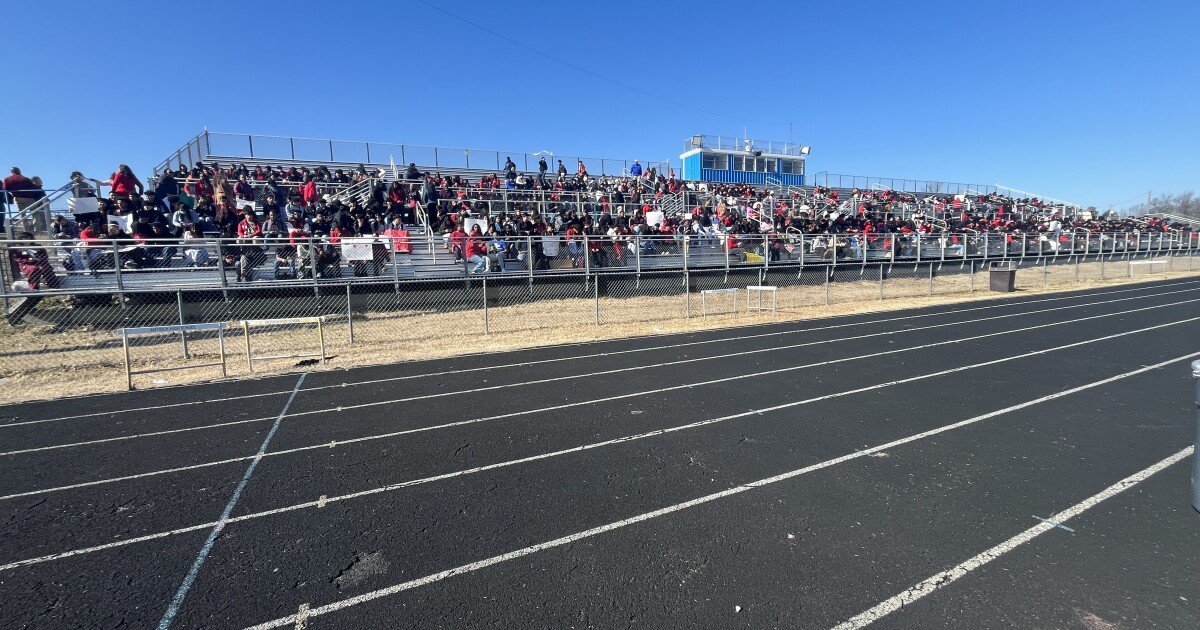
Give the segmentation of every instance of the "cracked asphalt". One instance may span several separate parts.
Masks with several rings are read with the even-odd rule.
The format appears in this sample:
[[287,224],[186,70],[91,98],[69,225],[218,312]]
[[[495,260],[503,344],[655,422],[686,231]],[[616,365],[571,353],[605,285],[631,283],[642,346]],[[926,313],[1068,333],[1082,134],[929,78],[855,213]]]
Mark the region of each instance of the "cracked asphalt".
[[[957,305],[308,374],[189,589],[173,628],[243,628],[266,622],[289,628],[831,628],[1179,451],[1193,442],[1193,385],[1185,359],[1131,375],[1133,371],[1199,351],[1200,280],[1174,280]],[[0,628],[156,628],[298,380],[288,376],[16,405],[0,409]],[[1188,505],[1189,458],[1093,508],[1001,557],[874,623],[879,628],[1200,628],[1200,516]],[[1074,389],[1083,389],[996,415],[987,414]]]

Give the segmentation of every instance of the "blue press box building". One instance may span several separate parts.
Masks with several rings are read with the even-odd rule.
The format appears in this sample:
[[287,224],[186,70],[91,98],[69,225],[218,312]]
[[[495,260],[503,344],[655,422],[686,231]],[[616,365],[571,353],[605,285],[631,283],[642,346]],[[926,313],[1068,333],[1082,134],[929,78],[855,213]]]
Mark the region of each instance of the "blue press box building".
[[695,135],[685,141],[684,153],[679,156],[683,163],[681,179],[716,183],[779,184],[785,186],[801,186],[805,184],[805,160],[810,151],[809,147],[798,144],[705,135]]

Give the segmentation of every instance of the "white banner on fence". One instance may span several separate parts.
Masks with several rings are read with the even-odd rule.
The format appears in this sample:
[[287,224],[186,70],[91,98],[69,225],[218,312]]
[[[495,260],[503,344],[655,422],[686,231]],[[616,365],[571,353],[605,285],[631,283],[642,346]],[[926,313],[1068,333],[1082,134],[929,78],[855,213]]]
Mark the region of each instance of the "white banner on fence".
[[243,210],[247,208],[250,208],[254,210],[257,215],[258,210],[255,203],[251,200],[241,199],[236,199],[236,206],[238,210]]
[[662,225],[665,218],[663,211],[653,211],[645,213],[647,225],[656,226]]

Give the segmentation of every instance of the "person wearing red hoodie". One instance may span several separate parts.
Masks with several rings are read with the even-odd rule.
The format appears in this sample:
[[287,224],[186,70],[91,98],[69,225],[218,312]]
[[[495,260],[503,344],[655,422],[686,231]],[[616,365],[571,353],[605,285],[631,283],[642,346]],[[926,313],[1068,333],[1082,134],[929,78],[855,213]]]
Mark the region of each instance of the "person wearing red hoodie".
[[144,187],[142,183],[134,174],[128,165],[120,164],[117,171],[113,173],[108,181],[100,183],[111,186],[111,194],[119,197],[128,198],[134,195],[141,196],[144,192]]
[[473,225],[470,234],[467,236],[465,246],[465,254],[468,262],[474,264],[471,273],[480,273],[486,271],[488,263],[486,242],[484,242],[483,235],[478,225]]

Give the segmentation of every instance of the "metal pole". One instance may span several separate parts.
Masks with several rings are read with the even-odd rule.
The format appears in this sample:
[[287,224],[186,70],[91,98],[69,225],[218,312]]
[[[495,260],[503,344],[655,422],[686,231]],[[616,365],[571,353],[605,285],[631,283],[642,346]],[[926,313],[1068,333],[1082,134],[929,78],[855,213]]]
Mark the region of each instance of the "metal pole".
[[[824,301],[825,305],[829,305],[830,301],[830,280],[835,266],[827,266],[823,268],[825,277],[824,284]],[[836,256],[836,248],[835,250],[835,258]]]
[[224,333],[225,327],[221,326],[218,330],[218,338],[219,350],[221,361],[222,376],[223,378],[227,377],[226,356]]
[[683,271],[684,276],[685,300],[685,318],[690,320],[690,277],[686,267]]
[[392,272],[395,292],[398,296],[399,291],[398,286],[398,268],[395,247],[395,240],[392,238],[391,254]]
[[319,341],[322,364],[327,364],[328,359],[327,356],[323,326],[324,320],[324,316],[318,316],[317,320]]
[[114,262],[115,278],[117,286],[119,303],[122,310],[126,309],[125,297],[123,291],[123,284],[121,270],[121,262],[119,256],[119,250],[116,241],[112,241],[112,253]]
[[593,279],[594,299],[594,321],[597,326],[600,325],[600,310],[599,303],[598,280],[598,275]]
[[[184,318],[183,305],[182,291],[177,291],[177,308],[179,320],[179,323],[182,327],[186,323]],[[186,331],[181,331],[183,357],[185,360],[190,358],[189,353],[188,343],[186,335]]]
[[351,284],[347,282],[346,289],[347,309],[346,307],[348,328],[349,344],[352,346],[354,342],[354,330],[352,314],[351,295]]
[[883,263],[879,263],[879,299],[882,301],[884,298],[884,267]]
[[1196,408],[1194,450],[1192,457],[1192,507],[1200,513],[1200,360],[1191,362],[1192,375],[1196,382],[1195,402]]
[[246,320],[242,320],[242,325],[244,336],[247,363],[249,372],[253,372],[251,348],[250,340],[249,327]]
[[127,333],[126,333],[125,329],[121,329],[122,340],[124,356],[125,367],[127,379],[127,391],[132,391],[132,372],[130,362],[130,356]]

